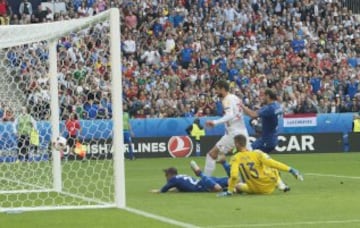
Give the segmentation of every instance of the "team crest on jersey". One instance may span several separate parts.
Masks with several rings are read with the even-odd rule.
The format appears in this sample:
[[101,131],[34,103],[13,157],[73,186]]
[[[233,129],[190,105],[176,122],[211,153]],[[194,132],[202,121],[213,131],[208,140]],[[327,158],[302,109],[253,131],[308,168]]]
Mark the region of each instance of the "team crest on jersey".
[[175,158],[184,157],[189,157],[191,154],[193,150],[193,144],[191,139],[187,136],[174,136],[170,138],[168,142],[168,150],[170,155]]

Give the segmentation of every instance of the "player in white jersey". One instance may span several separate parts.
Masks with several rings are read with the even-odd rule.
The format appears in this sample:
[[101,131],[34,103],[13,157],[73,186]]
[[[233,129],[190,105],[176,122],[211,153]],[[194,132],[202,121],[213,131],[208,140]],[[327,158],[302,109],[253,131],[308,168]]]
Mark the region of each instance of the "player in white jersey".
[[[219,152],[225,154],[235,148],[233,137],[239,134],[245,135],[248,139],[248,131],[247,131],[241,106],[242,102],[236,95],[229,93],[229,84],[225,81],[218,81],[215,85],[216,92],[218,96],[222,99],[224,114],[222,118],[215,120],[210,120],[206,122],[206,126],[211,127],[221,124],[225,123],[225,134],[207,154],[206,157],[204,172],[205,175],[212,175],[213,171],[215,170],[216,162]],[[247,142],[247,148],[251,149],[249,139]]]

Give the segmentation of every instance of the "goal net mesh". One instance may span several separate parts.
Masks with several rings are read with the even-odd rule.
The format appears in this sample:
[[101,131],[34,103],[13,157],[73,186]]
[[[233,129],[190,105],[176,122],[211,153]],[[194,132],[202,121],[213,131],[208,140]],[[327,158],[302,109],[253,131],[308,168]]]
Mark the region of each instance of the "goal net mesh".
[[[113,163],[111,159],[112,114],[111,93],[110,36],[109,11],[93,17],[53,23],[21,26],[10,26],[0,27],[0,116],[2,121],[0,125],[0,210],[19,208],[53,208],[85,206],[105,206],[114,204],[114,178]],[[52,58],[49,52],[49,45],[56,41],[56,55],[58,96],[52,96],[50,89],[50,62]],[[57,99],[60,125],[59,136],[66,138],[66,146],[62,148],[58,145],[61,140],[54,140],[51,121],[52,117],[51,108],[52,99]],[[60,177],[61,185],[59,189],[54,188],[55,179],[53,161],[53,150],[61,154]]]

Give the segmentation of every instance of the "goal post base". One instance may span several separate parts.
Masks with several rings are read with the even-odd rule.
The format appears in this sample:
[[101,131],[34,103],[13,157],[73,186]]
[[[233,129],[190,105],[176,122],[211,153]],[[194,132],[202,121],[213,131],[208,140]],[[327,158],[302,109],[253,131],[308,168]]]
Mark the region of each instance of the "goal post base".
[[44,211],[63,210],[73,210],[92,209],[97,209],[112,208],[116,208],[116,205],[114,204],[107,204],[105,205],[93,205],[73,206],[46,206],[32,207],[28,207],[8,208],[1,208],[0,206],[0,213],[9,213],[9,214],[26,212],[35,211]]

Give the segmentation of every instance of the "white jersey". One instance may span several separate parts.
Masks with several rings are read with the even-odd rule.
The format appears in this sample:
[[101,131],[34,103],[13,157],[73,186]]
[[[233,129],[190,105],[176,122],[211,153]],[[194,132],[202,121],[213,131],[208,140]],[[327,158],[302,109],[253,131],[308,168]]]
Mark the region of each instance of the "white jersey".
[[245,125],[243,112],[241,108],[242,101],[235,95],[230,93],[225,97],[223,98],[222,103],[224,112],[224,116],[223,117],[219,119],[214,121],[214,124],[217,125],[223,123],[225,124],[226,133],[232,135],[238,134],[240,133],[248,135],[247,134],[247,130]]

